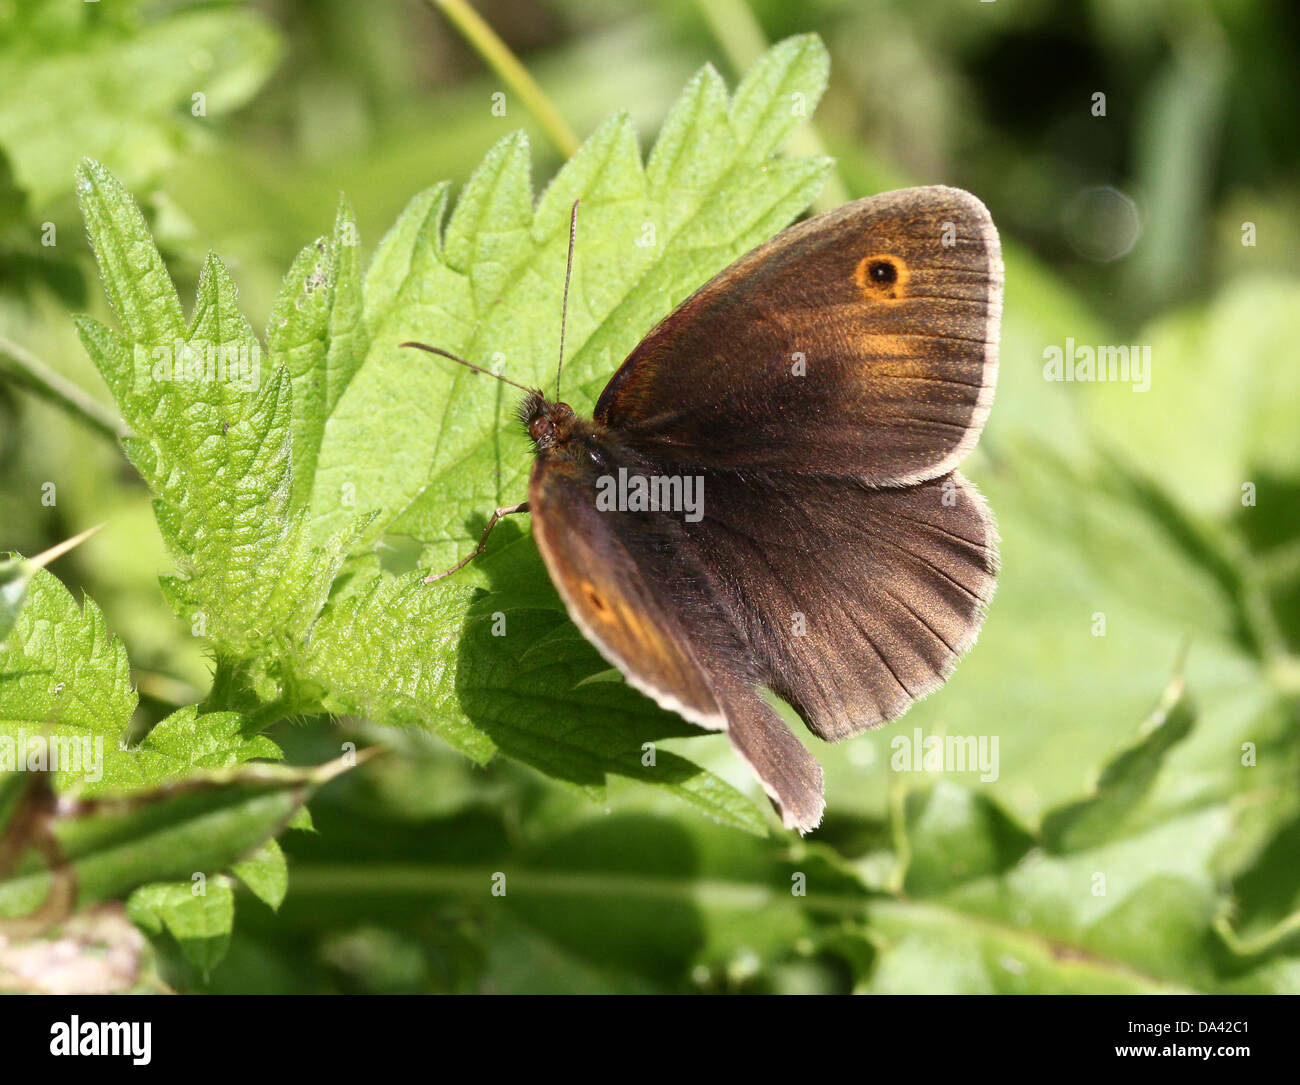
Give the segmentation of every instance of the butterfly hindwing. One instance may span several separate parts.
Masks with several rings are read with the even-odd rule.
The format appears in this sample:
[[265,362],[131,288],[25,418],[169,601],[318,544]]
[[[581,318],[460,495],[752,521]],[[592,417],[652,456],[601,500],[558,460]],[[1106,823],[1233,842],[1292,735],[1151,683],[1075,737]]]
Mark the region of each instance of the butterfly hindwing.
[[943,682],[976,638],[994,589],[998,561],[996,531],[986,505],[973,485],[956,473],[907,488],[875,488],[851,479],[741,476],[721,471],[713,476],[702,522],[684,525],[687,541],[681,560],[707,564],[713,578],[715,606],[732,617],[763,682],[792,704],[812,731],[834,742],[892,720]]
[[879,726],[940,685],[975,638],[992,594],[997,565],[996,535],[985,503],[971,484],[956,474],[907,488],[875,488],[854,480],[711,473],[703,520],[693,524],[666,514],[597,511],[595,471],[569,461],[538,464],[529,496],[536,538],[553,580],[579,628],[636,688],[704,727],[723,728],[792,826],[806,830],[821,821],[822,770],[758,692],[766,685],[790,703],[813,732],[830,742]]

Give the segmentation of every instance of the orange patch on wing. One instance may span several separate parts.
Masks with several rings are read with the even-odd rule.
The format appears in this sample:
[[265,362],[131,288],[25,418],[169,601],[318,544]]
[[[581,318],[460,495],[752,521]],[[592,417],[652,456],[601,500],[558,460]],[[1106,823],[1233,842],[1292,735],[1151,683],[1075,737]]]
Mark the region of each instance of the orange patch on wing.
[[673,645],[654,623],[646,621],[644,615],[624,596],[616,590],[605,592],[590,580],[583,579],[578,582],[580,594],[587,607],[586,618],[592,624],[594,633],[617,652],[633,659],[653,659],[662,673],[681,675],[682,671],[681,658]]
[[605,631],[620,630],[634,638],[640,644],[655,648],[655,654],[662,659],[668,655],[659,647],[665,640],[654,625],[645,621],[640,613],[616,590],[606,594],[592,582],[584,579],[580,583],[581,593],[590,610],[590,617],[600,624]]
[[608,612],[609,608],[593,584],[589,581],[583,581],[581,586],[585,597],[590,606],[596,611],[603,614]]
[[927,378],[931,375],[932,365],[924,349],[924,344],[918,344],[916,337],[884,332],[863,334],[864,358],[863,369],[869,376],[899,379]]

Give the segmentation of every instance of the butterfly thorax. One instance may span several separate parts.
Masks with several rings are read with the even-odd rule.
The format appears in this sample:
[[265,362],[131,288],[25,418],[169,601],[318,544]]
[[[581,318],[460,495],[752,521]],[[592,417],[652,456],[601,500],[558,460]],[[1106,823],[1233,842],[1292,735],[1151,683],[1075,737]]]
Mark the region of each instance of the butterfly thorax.
[[567,403],[549,401],[539,393],[532,393],[520,404],[519,415],[540,459],[557,460],[590,456],[596,462],[603,461],[606,442],[601,428],[594,421],[578,416]]

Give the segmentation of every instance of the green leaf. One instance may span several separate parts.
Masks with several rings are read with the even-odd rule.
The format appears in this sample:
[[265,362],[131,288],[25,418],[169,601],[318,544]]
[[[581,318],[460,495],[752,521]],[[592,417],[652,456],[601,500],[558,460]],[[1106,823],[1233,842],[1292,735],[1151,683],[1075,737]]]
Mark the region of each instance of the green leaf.
[[162,883],[143,886],[133,892],[126,901],[127,916],[149,934],[158,935],[165,928],[174,936],[189,960],[205,974],[221,962],[229,945],[234,918],[234,895],[230,887],[217,880],[197,891],[195,885],[180,883]]
[[[966,993],[1052,991],[1221,990],[1231,976],[1219,972],[1210,934],[1221,891],[1208,871],[1211,854],[1232,834],[1232,820],[1224,810],[1206,809],[1163,821],[1149,830],[1093,848],[1061,856],[1035,851],[1003,875],[971,879],[924,901],[894,903],[873,912],[886,936],[903,941],[903,933],[933,932],[936,923],[948,927],[947,945],[935,947],[951,964],[931,980],[939,990]],[[1042,972],[1042,963],[1052,963],[1060,975]]]
[[[291,655],[322,608],[355,525],[319,547],[311,545],[305,511],[294,506],[294,433],[304,433],[294,414],[291,339],[277,340],[282,355],[273,369],[263,364],[260,344],[237,307],[237,289],[221,261],[210,256],[201,273],[192,322],[185,327],[174,290],[137,207],[119,183],[99,165],[84,164],[78,191],[107,289],[127,337],[85,318],[78,324],[83,340],[136,436],[124,442],[130,457],[156,494],[155,509],[160,529],[184,576],[164,581],[170,603],[195,634],[209,640],[223,665],[234,670],[246,665],[241,681],[267,699],[293,699]],[[356,289],[347,273],[337,290],[337,264],[348,266],[350,219],[341,212],[336,253],[321,274],[323,298]],[[350,329],[339,338],[338,354],[345,353]]]
[[1191,733],[1194,715],[1179,680],[1175,680],[1139,739],[1107,760],[1094,795],[1049,811],[1038,838],[1011,820],[989,796],[944,779],[905,796],[896,835],[907,894],[872,901],[868,909],[876,954],[862,989],[875,993],[1094,993],[1253,990],[1290,991],[1300,975],[1293,960],[1284,959],[1285,938],[1256,938],[1244,959],[1232,960],[1217,943],[1219,934],[1235,952],[1244,948],[1225,920],[1233,911],[1226,881],[1215,867],[1225,849],[1240,860],[1242,842],[1240,813],[1210,794],[1181,793],[1177,808],[1156,810],[1151,801],[1159,768]]
[[[275,743],[265,735],[248,733],[248,726],[243,717],[231,712],[199,713],[198,707],[191,705],[177,710],[154,726],[136,748],[124,752],[130,756],[138,775],[136,786],[149,786],[189,776],[197,769],[226,769],[256,758],[278,761],[282,755]],[[86,791],[93,794],[122,788],[121,780],[116,779]]]
[[976,877],[1001,875],[1011,869],[1036,844],[1032,833],[1018,824],[989,796],[957,785],[942,778],[930,789],[912,791],[906,796],[905,813],[908,837],[908,857],[904,886],[909,895],[929,896]]
[[29,750],[35,748],[48,758],[65,749],[72,764],[55,775],[61,787],[70,786],[78,776],[95,777],[97,752],[105,762],[118,753],[138,697],[130,684],[129,666],[124,646],[109,634],[101,611],[89,597],[82,608],[53,575],[41,571],[32,582],[29,597],[8,637],[0,645],[0,751],[6,768],[12,770],[20,759],[29,768]]
[[1150,347],[1151,391],[1135,393],[1127,384],[1080,385],[1094,430],[1121,458],[1151,477],[1159,477],[1180,505],[1197,515],[1226,514],[1243,508],[1243,484],[1256,484],[1255,508],[1265,514],[1270,504],[1288,499],[1275,483],[1300,472],[1300,450],[1295,439],[1294,404],[1300,396],[1300,371],[1294,363],[1294,345],[1300,335],[1300,285],[1283,280],[1255,276],[1228,289],[1205,309],[1166,314],[1135,334],[1135,345]]
[[283,901],[288,888],[288,870],[286,861],[278,843],[275,839],[270,839],[254,854],[232,866],[231,870],[256,896],[273,909],[278,909]]
[[371,531],[393,530],[434,544],[427,560],[450,564],[469,541],[469,522],[525,488],[528,465],[521,437],[501,433],[510,415],[499,388],[460,368],[399,349],[401,341],[422,340],[501,370],[520,382],[546,386],[554,377],[570,205],[582,200],[568,323],[565,388],[577,407],[587,409],[616,366],[655,322],[707,278],[789,222],[815,196],[829,165],[824,159],[781,159],[773,153],[815,105],[826,79],[826,52],[816,38],[807,36],[783,42],[761,59],[729,104],[716,74],[707,68],[687,87],[643,169],[628,118],[617,115],[590,136],[532,209],[526,138],[517,133],[497,145],[470,179],[438,243],[436,223],[444,193],[429,191],[414,200],[366,283],[366,308],[372,346],[334,414],[320,457],[311,508],[318,540],[349,516],[340,494],[352,494],[357,507],[379,512]]
[[308,832],[315,832],[314,824],[308,807],[304,805],[295,812],[287,823],[286,828]]
[[1181,677],[1170,684],[1161,704],[1142,727],[1140,737],[1133,745],[1119,753],[1106,764],[1091,796],[1049,811],[1043,819],[1042,836],[1049,851],[1060,853],[1079,850],[1097,845],[1129,831],[1140,823],[1136,816],[1138,808],[1150,791],[1170,749],[1189,735],[1196,715],[1187,698]]
[[[186,333],[179,298],[149,232],[140,210],[121,183],[103,166],[88,158],[76,171],[76,191],[106,294],[127,338],[126,345],[113,336],[114,364],[111,368],[99,367],[120,405],[125,405],[127,390],[135,383],[140,391],[148,386],[144,379],[135,380],[134,359],[121,353],[133,343],[155,342],[168,345]],[[144,413],[137,410],[132,424],[148,423]]]
[[[1069,547],[1112,589],[1156,615],[1199,636],[1212,635],[1250,648],[1250,636],[1239,596],[1239,575],[1225,556],[1221,535],[1188,514],[1157,480],[1139,475],[1132,465],[1108,456],[1076,457],[1074,464],[1036,442],[1016,442],[1012,446],[1019,462],[1020,500],[1032,508],[1044,532],[1069,541]],[[1115,557],[1121,554],[1142,555],[1137,561],[1119,562]]]
[[[50,0],[7,6],[0,15],[0,144],[33,209],[40,209],[67,190],[79,156],[88,154],[107,159],[135,185],[156,181],[183,147],[198,140],[221,117],[243,105],[270,75],[280,51],[276,34],[265,18],[250,10],[181,10],[105,14],[90,5],[75,8]],[[195,93],[203,94],[201,115],[195,115]]]
[[654,742],[693,730],[623,684],[585,682],[608,667],[570,625],[529,540],[451,583],[434,586],[378,573],[362,549],[385,533],[410,535],[427,545],[426,561],[461,550],[476,518],[525,486],[526,468],[497,386],[397,346],[420,338],[506,368],[518,380],[541,381],[554,363],[570,205],[582,200],[582,228],[570,307],[566,389],[581,403],[657,320],[714,272],[789,222],[814,196],[829,165],[824,158],[782,159],[777,150],[814,106],[826,80],[826,51],[815,37],[783,41],[760,60],[730,102],[710,68],[687,87],[645,169],[628,118],[616,116],[593,134],[533,206],[527,141],[520,133],[501,141],[475,171],[443,228],[446,187],[415,197],[362,278],[353,216],[342,203],[333,233],[298,256],[273,309],[264,359],[223,264],[208,258],[189,325],[143,220],[126,190],[100,165],[86,162],[78,177],[78,193],[119,331],[82,319],[81,336],[132,429],[126,450],[154,493],[157,522],[182,574],[163,583],[175,611],[210,645],[218,673],[205,709],[237,711],[257,721],[317,711],[365,713],[380,722],[428,726],[477,762],[503,752],[598,799],[610,774],[651,784],[732,825],[763,834],[767,821],[736,789]]
[[0,640],[4,639],[11,630],[26,599],[28,587],[37,570],[28,559],[12,558],[0,562]]
[[[331,691],[327,704],[334,711],[359,713],[391,724],[424,722],[455,747],[481,764],[500,751],[598,799],[603,797],[606,775],[617,775],[662,788],[714,818],[750,832],[765,834],[768,826],[754,804],[715,775],[668,751],[655,751],[654,765],[646,765],[647,746],[668,735],[694,734],[694,729],[621,682],[590,685],[575,691],[573,675],[604,671],[604,661],[563,615],[535,550],[510,547],[511,574],[526,588],[487,595],[464,588],[432,592],[416,578],[373,577],[363,589],[326,611],[314,631],[307,664],[314,680]],[[428,654],[428,631],[459,625],[459,651],[442,664]]]
[[199,715],[195,706],[184,707],[157,724],[138,746],[123,745],[137,701],[124,646],[108,632],[102,613],[89,597],[81,608],[58,580],[42,570],[32,582],[29,599],[7,638],[0,642],[0,769],[51,769],[60,791],[76,786],[87,795],[136,790],[186,776],[197,768],[225,768],[254,757],[277,758],[280,751],[270,739],[248,734],[241,716],[228,712]]
[[18,557],[0,560],[0,643],[6,638],[16,622],[18,614],[26,600],[27,592],[32,580],[41,569],[98,531],[103,525],[99,525],[60,543],[29,559]]
[[359,236],[351,208],[342,201],[332,235],[304,248],[289,271],[271,314],[266,341],[273,366],[283,366],[289,371],[292,390],[293,505],[305,507],[315,473],[316,461],[328,420],[370,345],[363,318]]

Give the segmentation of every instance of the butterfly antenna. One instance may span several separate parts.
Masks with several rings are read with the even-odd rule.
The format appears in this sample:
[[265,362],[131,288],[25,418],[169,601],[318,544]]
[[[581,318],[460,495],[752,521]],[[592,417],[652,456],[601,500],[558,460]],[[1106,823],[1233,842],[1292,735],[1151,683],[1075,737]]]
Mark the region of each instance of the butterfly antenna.
[[567,309],[574,253],[576,234],[576,225],[579,201],[575,199],[572,206],[568,252],[562,308],[562,316],[560,338],[559,360],[557,366],[556,389],[556,402],[560,400],[560,383],[564,354],[565,331],[567,322]]
[[442,349],[417,342],[404,342],[399,346],[416,348],[454,361],[474,371],[494,378],[530,394],[535,394],[537,390],[525,386],[493,371],[469,361]]

